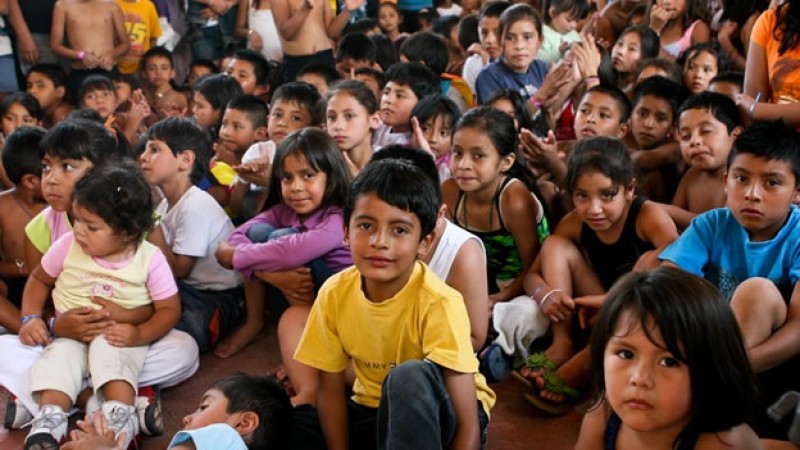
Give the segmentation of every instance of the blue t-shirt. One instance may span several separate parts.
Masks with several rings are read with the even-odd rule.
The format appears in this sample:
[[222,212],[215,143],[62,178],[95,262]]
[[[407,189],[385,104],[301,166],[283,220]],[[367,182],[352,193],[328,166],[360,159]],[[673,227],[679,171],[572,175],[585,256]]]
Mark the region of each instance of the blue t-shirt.
[[187,430],[179,431],[173,438],[167,449],[189,441],[193,442],[197,450],[216,450],[220,449],[233,450],[247,450],[247,446],[241,436],[233,428],[226,424],[221,423],[217,423],[193,430]]
[[520,93],[524,100],[528,100],[538,89],[541,85],[548,71],[547,65],[543,62],[539,60],[534,60],[525,73],[517,73],[510,69],[505,63],[502,58],[498,58],[487,65],[479,73],[475,83],[478,104],[483,105],[492,95],[496,91],[502,89],[511,89]]
[[746,230],[736,219],[728,208],[715,209],[697,216],[679,238],[661,253],[660,259],[670,261],[686,271],[705,278],[718,287],[728,300],[740,283],[749,278],[756,277],[767,278],[775,284],[788,302],[794,286],[800,276],[800,210],[793,204],[787,221],[772,240],[757,242],[751,242]]

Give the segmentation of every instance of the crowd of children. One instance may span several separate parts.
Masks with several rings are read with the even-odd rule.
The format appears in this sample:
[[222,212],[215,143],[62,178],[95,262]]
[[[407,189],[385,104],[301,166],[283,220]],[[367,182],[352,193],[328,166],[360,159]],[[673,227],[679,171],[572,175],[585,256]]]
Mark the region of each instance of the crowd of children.
[[[0,184],[0,355],[0,384],[10,392],[4,427],[29,428],[25,449],[126,448],[137,436],[164,433],[159,391],[192,377],[204,351],[227,359],[257,339],[269,310],[276,318],[282,382],[238,373],[218,381],[205,395],[169,448],[485,448],[495,395],[490,386],[511,374],[524,385],[530,407],[558,417],[588,397],[577,448],[758,448],[784,445],[762,420],[767,401],[797,386],[800,320],[800,79],[795,62],[800,51],[800,2],[788,0],[578,0],[470,1],[258,0],[190,0],[179,8],[170,0],[56,0],[49,39],[18,0],[1,5],[18,44],[21,90],[0,96]],[[85,408],[87,418],[68,434],[68,414]],[[170,32],[182,38],[159,45]]]

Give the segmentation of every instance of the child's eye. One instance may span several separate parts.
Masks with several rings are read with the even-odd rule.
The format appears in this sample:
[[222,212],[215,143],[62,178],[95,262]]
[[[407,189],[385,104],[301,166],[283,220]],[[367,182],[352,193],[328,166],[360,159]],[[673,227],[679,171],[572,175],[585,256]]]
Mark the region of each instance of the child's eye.
[[410,230],[406,227],[395,227],[394,229],[394,233],[397,235],[403,235],[408,233],[409,231]]
[[98,227],[94,226],[87,225],[87,229],[92,232],[94,232],[98,230]]
[[312,179],[316,176],[316,172],[309,171],[304,174],[304,178],[308,180],[311,179]]
[[620,357],[621,359],[625,359],[628,360],[633,359],[634,355],[632,351],[625,349],[616,352],[616,355]]
[[772,179],[767,181],[767,185],[772,188],[780,186],[782,184],[780,180],[774,179]]
[[745,183],[747,181],[747,177],[742,175],[735,175],[734,178],[737,182],[741,183]]
[[589,108],[583,107],[582,106],[579,110],[580,113],[586,115],[588,115],[590,113],[588,109]]
[[302,117],[297,115],[293,115],[291,118],[292,121],[298,122],[302,120]]
[[372,229],[372,225],[370,223],[364,222],[356,225],[357,229],[365,231],[368,231]]
[[291,181],[291,177],[287,175],[285,175],[280,177],[280,181],[283,183],[288,183]]
[[41,164],[42,170],[44,172],[48,172],[52,169],[51,168],[50,164],[44,163]]
[[477,153],[473,155],[473,158],[479,160],[485,158],[485,155],[481,153]]
[[350,113],[346,113],[344,117],[345,117],[346,120],[352,120],[355,116],[354,114]]
[[66,162],[63,166],[63,169],[67,172],[69,172],[77,170],[77,169],[74,165],[67,163]]
[[611,118],[610,114],[606,113],[602,113],[601,112],[600,117],[604,119],[609,119]]
[[451,136],[451,131],[448,129],[444,129],[440,131],[440,136],[446,138]]
[[664,357],[660,362],[660,364],[666,367],[674,368],[675,367],[680,367],[681,363],[678,359],[671,357]]
[[616,196],[616,192],[606,191],[607,192],[603,192],[602,195],[603,199],[609,200],[612,199]]
[[452,153],[452,157],[455,158],[461,158],[463,155],[462,151],[458,150],[453,150]]

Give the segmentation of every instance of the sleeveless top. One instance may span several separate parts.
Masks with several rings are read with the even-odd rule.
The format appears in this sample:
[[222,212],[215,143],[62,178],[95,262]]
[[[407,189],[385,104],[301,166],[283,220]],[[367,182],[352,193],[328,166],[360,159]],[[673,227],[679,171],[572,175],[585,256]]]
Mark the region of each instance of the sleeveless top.
[[[498,187],[493,199],[494,204],[498,212],[499,229],[491,231],[480,231],[472,229],[458,221],[458,217],[464,206],[464,192],[460,190],[454,217],[454,223],[472,233],[482,241],[486,250],[487,262],[487,276],[490,293],[496,293],[509,284],[522,272],[523,267],[514,237],[507,229],[503,221],[500,205],[500,198],[507,187],[513,182],[519,182],[516,178],[507,177]],[[538,212],[536,219],[537,223],[537,234],[540,242],[549,235],[549,227],[543,212],[543,206],[536,196],[531,194],[537,204]]]
[[642,205],[646,201],[646,197],[636,196],[632,202],[621,233],[617,241],[611,244],[606,244],[599,239],[596,234],[587,224],[583,223],[581,229],[580,242],[587,254],[593,268],[606,290],[621,276],[631,271],[639,258],[643,253],[655,249],[653,245],[640,239],[636,232],[636,221]]
[[693,22],[686,30],[679,40],[676,41],[669,44],[663,44],[662,49],[674,57],[678,57],[687,49],[691,46],[691,37],[695,27],[695,26],[702,21],[699,19]]
[[[604,433],[604,450],[614,450],[620,426],[621,426],[621,420],[616,413],[612,412],[607,421]],[[677,449],[675,450],[693,450],[699,438],[699,434],[686,429],[685,434],[678,444]]]
[[473,239],[480,243],[481,247],[485,250],[483,242],[471,233],[460,227],[445,219],[446,224],[442,232],[442,235],[428,265],[430,269],[438,275],[441,279],[446,281],[451,269],[453,263],[458,252],[461,248],[468,240]]
[[272,9],[266,10],[255,9],[251,7],[248,12],[248,22],[250,29],[255,31],[260,35],[263,45],[260,52],[266,59],[281,62],[283,55],[282,46],[276,25],[273,16]]

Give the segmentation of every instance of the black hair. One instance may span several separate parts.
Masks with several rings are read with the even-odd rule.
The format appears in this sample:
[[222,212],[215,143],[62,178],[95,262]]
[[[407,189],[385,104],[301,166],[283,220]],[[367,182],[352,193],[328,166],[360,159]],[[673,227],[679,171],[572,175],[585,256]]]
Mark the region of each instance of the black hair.
[[345,94],[354,98],[359,104],[365,108],[368,114],[374,114],[378,109],[378,102],[372,90],[362,81],[352,79],[350,80],[343,80],[334,84],[329,91],[327,96],[328,100],[338,94]]
[[150,58],[159,57],[166,58],[169,62],[171,67],[174,68],[174,62],[172,52],[166,48],[162,46],[156,46],[151,48],[144,53],[141,58],[141,69],[144,69],[147,63]]
[[356,33],[360,33],[367,34],[373,31],[377,27],[377,23],[372,18],[368,17],[363,17],[348,23],[345,27],[344,34]]
[[62,87],[67,87],[67,75],[63,68],[60,65],[48,63],[40,63],[30,67],[26,73],[26,79],[32,73],[38,73],[51,80],[55,88]]
[[634,93],[632,104],[635,108],[636,106],[644,96],[653,96],[665,101],[669,104],[672,113],[673,123],[677,120],[677,112],[679,107],[688,96],[690,92],[681,84],[661,76],[654,76],[644,80],[636,86]]
[[741,91],[743,89],[744,79],[744,73],[737,71],[725,71],[719,73],[710,81],[709,85],[719,82],[725,82],[737,85]]
[[132,75],[128,74],[116,73],[112,73],[111,76],[112,82],[118,82],[125,83],[131,86],[131,91],[141,88],[141,84],[140,80],[136,77]]
[[292,102],[309,112],[313,125],[320,125],[325,119],[325,103],[316,87],[308,83],[300,81],[296,81],[283,84],[273,94],[271,108],[279,101]]
[[715,57],[718,72],[729,69],[730,63],[728,58],[721,50],[720,46],[715,42],[700,42],[692,45],[683,52],[677,62],[685,69],[688,63],[704,52],[710,54]]
[[30,94],[26,92],[16,92],[7,96],[0,104],[0,118],[6,114],[13,104],[18,104],[25,108],[32,117],[38,121],[41,121],[44,116],[44,112],[38,101]]
[[546,24],[549,24],[552,19],[549,12],[550,7],[555,10],[556,14],[560,14],[566,12],[570,12],[570,18],[579,20],[584,18],[588,15],[590,8],[589,2],[586,0],[545,0],[542,9]]
[[443,205],[443,199],[441,190],[440,179],[435,163],[429,152],[417,148],[404,146],[396,144],[392,144],[381,148],[381,150],[375,153],[367,164],[372,164],[385,159],[395,159],[408,161],[423,171],[433,183],[435,187],[437,204]]
[[450,118],[451,128],[454,128],[456,123],[461,118],[461,113],[457,105],[449,98],[441,94],[437,94],[427,96],[419,100],[413,108],[410,115],[418,119],[420,126],[424,125],[427,120],[434,119],[440,117]]
[[14,185],[19,185],[24,175],[29,174],[41,177],[42,171],[42,164],[39,152],[40,144],[46,132],[44,128],[29,126],[22,126],[13,131],[6,139],[2,152],[2,164],[8,178]]
[[327,176],[325,190],[320,207],[336,206],[343,207],[347,200],[348,187],[352,178],[343,155],[333,138],[320,128],[312,127],[307,127],[291,133],[277,146],[276,153],[272,165],[272,172],[268,197],[266,204],[267,208],[275,205],[284,201],[281,191],[281,182],[283,175],[283,165],[286,158],[291,155],[303,157],[314,171],[323,173]]
[[636,171],[628,150],[623,142],[615,138],[601,136],[578,140],[569,155],[567,163],[566,188],[568,194],[572,195],[580,176],[586,173],[598,173],[612,180],[614,190],[620,187],[631,190],[634,186]]
[[338,44],[335,57],[336,61],[338,62],[347,57],[351,58],[358,61],[367,61],[372,65],[376,60],[376,55],[377,51],[375,43],[370,37],[363,33],[348,33],[342,37]]
[[127,243],[140,241],[145,234],[153,228],[155,219],[153,214],[154,206],[150,186],[138,166],[132,160],[125,163],[109,165],[93,170],[77,182],[72,193],[72,200],[83,208],[105,221],[113,231],[122,235]]
[[638,17],[642,17],[646,22],[648,19],[647,13],[649,5],[647,4],[644,3],[637,5],[627,13],[625,22],[628,24],[631,24],[633,18]]
[[653,57],[640,60],[637,66],[637,78],[647,67],[654,67],[659,69],[667,74],[666,77],[676,82],[682,83],[683,77],[681,66],[676,63],[675,62],[665,58]]
[[309,63],[301,68],[297,73],[296,77],[299,78],[306,74],[315,74],[320,76],[324,79],[326,84],[330,86],[332,84],[341,79],[341,76],[336,69],[325,63]]
[[260,98],[254,95],[241,95],[231,100],[227,105],[226,110],[236,110],[245,113],[249,121],[254,129],[267,126],[266,125],[268,110],[267,104]]
[[111,79],[104,75],[90,75],[82,81],[79,91],[79,97],[81,104],[85,95],[95,91],[111,91],[116,98],[116,89]]
[[689,97],[683,103],[680,107],[677,114],[678,118],[684,112],[688,110],[701,109],[708,111],[714,118],[725,125],[729,135],[733,132],[735,128],[743,125],[739,111],[734,101],[725,95],[706,91]]
[[609,96],[615,102],[620,114],[620,123],[624,123],[629,120],[633,108],[631,102],[627,96],[622,90],[615,86],[607,84],[601,84],[588,89],[581,100],[591,93],[597,93]]
[[274,377],[265,377],[249,375],[242,372],[238,372],[227,376],[216,382],[211,388],[219,391],[224,395],[228,402],[226,413],[230,414],[238,412],[254,412],[259,418],[259,425],[250,436],[245,439],[248,448],[252,450],[285,449],[289,447],[293,425],[293,407],[287,394]]
[[427,22],[431,24],[439,17],[439,15],[435,8],[428,8],[426,7],[419,10],[417,14],[417,19],[420,26],[423,22]]
[[524,99],[518,91],[513,89],[500,89],[493,92],[493,93],[485,103],[485,104],[490,106],[498,100],[505,99],[512,103],[517,123],[517,131],[519,131],[523,128],[532,131],[536,128],[533,118],[531,116],[530,111],[527,107]]
[[392,65],[396,64],[399,60],[397,49],[393,41],[387,36],[383,34],[374,34],[369,37],[374,43],[376,47],[376,61],[383,71],[388,70]]
[[269,86],[271,81],[271,66],[263,54],[251,49],[241,49],[234,52],[232,56],[234,60],[246,61],[251,64],[256,81],[256,85],[261,86]]
[[[366,75],[375,79],[378,85],[379,91],[382,91],[386,84],[386,78],[384,73],[376,69],[368,67],[362,67],[355,70],[355,75]],[[376,97],[376,101],[378,100]]]
[[536,29],[540,40],[542,39],[543,21],[541,13],[531,5],[524,3],[517,3],[512,6],[507,8],[500,16],[498,27],[498,38],[502,41],[502,37],[511,25],[520,21],[529,21],[533,23]]
[[425,65],[437,74],[441,74],[445,72],[449,59],[449,54],[446,43],[440,36],[432,32],[417,32],[405,39],[400,48],[400,55],[404,56],[408,61],[421,63]]
[[707,281],[680,269],[663,266],[647,272],[632,272],[620,278],[608,293],[599,313],[590,338],[590,365],[600,406],[604,403],[606,381],[604,370],[604,359],[608,342],[614,337],[627,335],[640,327],[650,341],[687,366],[691,385],[691,409],[689,423],[676,438],[672,448],[680,448],[679,444],[690,436],[708,432],[721,432],[748,421],[756,407],[756,394],[754,377],[739,328],[731,309],[716,287]]
[[462,18],[458,25],[458,38],[459,46],[466,52],[472,44],[480,42],[480,37],[478,32],[479,24],[479,20],[478,15],[473,13]]
[[196,67],[202,67],[207,68],[210,72],[210,74],[214,74],[219,73],[219,69],[217,65],[211,60],[207,59],[200,59],[198,60],[193,60],[189,65],[189,69]]
[[513,5],[511,2],[503,0],[495,0],[484,4],[480,10],[479,15],[479,21],[485,18],[490,17],[495,17],[499,18],[506,9]]
[[770,1],[768,0],[738,0],[734,1],[727,1],[723,9],[718,23],[723,23],[726,21],[736,22],[739,26],[743,26],[751,16],[762,12],[768,8]]
[[367,164],[354,180],[350,186],[348,198],[344,212],[345,223],[350,227],[350,220],[356,203],[361,196],[373,193],[383,201],[396,208],[407,211],[417,216],[421,227],[420,242],[434,230],[441,204],[441,193],[437,203],[436,184],[425,171],[409,161],[389,158]]
[[201,94],[211,106],[214,110],[219,112],[219,119],[216,126],[209,130],[213,138],[216,138],[221,124],[224,109],[230,101],[236,97],[243,95],[243,92],[240,83],[234,78],[225,74],[218,73],[204,76],[198,79],[193,86],[193,92]]
[[64,159],[73,159],[77,160],[86,159],[95,167],[99,167],[107,163],[112,164],[131,157],[130,148],[127,140],[118,129],[110,130],[104,127],[101,122],[79,118],[71,118],[57,124],[46,133],[39,148],[39,154],[40,160],[46,155]]
[[86,108],[78,108],[70,111],[67,116],[67,120],[80,119],[86,120],[98,123],[102,125],[105,122],[98,112],[92,109]]
[[781,161],[788,164],[795,178],[795,186],[800,188],[800,137],[793,128],[781,120],[774,121],[760,121],[754,122],[744,130],[742,134],[735,140],[727,161],[727,168],[729,169],[734,159],[741,154],[748,154],[771,161]]
[[647,25],[639,25],[635,26],[630,26],[624,29],[617,40],[630,33],[635,33],[639,36],[640,42],[640,54],[642,59],[649,58],[653,58],[659,56],[660,46],[660,39],[658,34]]
[[453,15],[445,15],[447,16],[440,17],[435,20],[432,28],[432,32],[440,36],[445,42],[449,41],[451,35],[452,29],[459,27],[461,19],[459,16]]
[[390,82],[408,86],[414,93],[418,100],[428,95],[441,92],[439,75],[433,71],[427,66],[421,63],[415,62],[410,62],[406,63],[398,63],[392,66],[386,73],[387,84]]
[[142,137],[140,141],[158,140],[165,144],[175,156],[185,151],[192,151],[196,157],[190,175],[191,183],[196,184],[206,175],[212,154],[211,141],[206,131],[191,119],[182,117],[170,117],[161,120],[148,129]]

